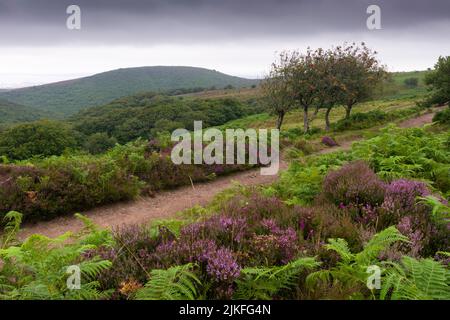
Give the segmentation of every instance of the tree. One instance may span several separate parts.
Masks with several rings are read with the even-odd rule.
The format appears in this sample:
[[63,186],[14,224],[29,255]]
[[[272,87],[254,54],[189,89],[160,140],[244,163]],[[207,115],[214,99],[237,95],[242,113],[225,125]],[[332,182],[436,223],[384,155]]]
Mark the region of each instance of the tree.
[[17,125],[7,130],[0,135],[0,155],[5,155],[12,160],[24,160],[36,156],[41,156],[45,157],[55,155],[61,155],[65,149],[77,147],[80,139],[80,133],[74,130],[68,125],[61,122],[44,120],[35,122]]
[[326,131],[329,131],[330,127],[330,122],[329,118],[332,108],[336,106],[339,103],[343,101],[343,96],[345,91],[345,87],[338,77],[339,69],[339,57],[331,50],[324,51],[318,49],[315,53],[315,72],[317,72],[317,83],[316,85],[317,89],[316,108],[315,113],[316,115],[319,109],[325,109],[325,117]]
[[281,53],[279,60],[272,65],[272,71],[286,82],[288,99],[292,99],[303,111],[303,116],[304,132],[308,133],[310,124],[309,113],[310,109],[313,105],[317,97],[317,83],[319,75],[315,68],[317,52],[315,52],[308,48],[306,54],[301,54],[297,51],[290,52],[286,51]]
[[117,140],[113,137],[109,137],[107,133],[101,132],[103,133],[96,133],[88,137],[84,147],[88,152],[92,154],[96,154],[103,153],[115,146],[117,142]]
[[265,103],[268,105],[269,109],[273,114],[277,115],[276,127],[280,130],[285,116],[288,111],[292,108],[294,101],[289,91],[289,87],[287,79],[285,79],[283,73],[278,73],[277,70],[272,70],[265,80],[261,85],[261,88],[265,99]]
[[431,95],[428,99],[428,104],[442,104],[449,103],[450,107],[450,56],[445,57],[439,57],[438,61],[435,65],[434,70],[426,75],[425,79],[425,83],[430,86]]
[[333,53],[336,58],[336,76],[343,88],[342,102],[346,110],[346,119],[350,118],[351,110],[355,104],[369,99],[372,95],[375,89],[386,77],[387,73],[376,57],[377,52],[370,49],[362,42],[360,46],[353,44],[349,45],[339,46],[334,49]]

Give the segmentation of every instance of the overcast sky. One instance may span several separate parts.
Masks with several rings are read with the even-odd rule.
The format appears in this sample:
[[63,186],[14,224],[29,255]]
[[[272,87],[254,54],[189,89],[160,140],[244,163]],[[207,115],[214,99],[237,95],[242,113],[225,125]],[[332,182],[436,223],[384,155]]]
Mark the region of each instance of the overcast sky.
[[[32,85],[89,75],[104,71],[125,67],[160,65],[184,65],[204,67],[235,75],[253,78],[263,76],[278,52],[287,49],[298,49],[303,50],[307,47],[328,47],[346,42],[364,41],[372,48],[378,51],[380,59],[391,71],[422,70],[433,66],[439,55],[450,55],[450,0],[442,0],[219,0],[37,0],[0,0],[0,88]],[[69,30],[66,26],[67,15],[66,10],[71,3],[81,7],[81,30]],[[381,30],[368,30],[366,9],[373,3],[381,8]]]

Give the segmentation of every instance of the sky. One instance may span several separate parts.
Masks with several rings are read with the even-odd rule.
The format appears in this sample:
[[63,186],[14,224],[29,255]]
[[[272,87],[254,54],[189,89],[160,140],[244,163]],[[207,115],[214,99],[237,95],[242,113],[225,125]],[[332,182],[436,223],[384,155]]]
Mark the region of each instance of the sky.
[[[264,76],[280,51],[321,47],[327,48],[347,42],[364,42],[371,48],[377,51],[380,59],[391,71],[423,70],[432,67],[440,55],[450,55],[450,0],[222,0],[4,0],[0,0],[0,88],[12,88],[47,83],[90,75],[119,68],[158,65],[179,65],[203,67],[242,77],[257,78]],[[80,29],[68,29],[66,23],[70,15],[66,12],[68,5],[76,5],[81,9]],[[369,30],[366,22],[371,14],[366,11],[370,5],[377,5],[380,9],[381,29]]]

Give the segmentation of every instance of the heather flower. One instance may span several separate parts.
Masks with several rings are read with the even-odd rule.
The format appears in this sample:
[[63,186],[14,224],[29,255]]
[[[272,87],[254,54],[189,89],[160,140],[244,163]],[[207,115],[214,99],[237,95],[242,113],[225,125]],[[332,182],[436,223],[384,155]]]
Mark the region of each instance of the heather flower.
[[183,264],[193,262],[197,262],[202,263],[207,261],[211,253],[212,252],[216,251],[217,247],[216,243],[212,240],[205,240],[201,239],[192,242],[188,241],[184,241],[182,239],[172,241],[163,243],[158,246],[155,251],[155,255],[158,260],[159,266],[166,267],[176,264]]
[[276,222],[272,219],[265,219],[261,222],[261,226],[265,229],[271,232],[272,233],[280,233],[281,231],[281,230],[278,226]]
[[227,234],[231,237],[234,242],[240,243],[244,239],[246,232],[248,228],[247,221],[245,218],[238,218],[223,216],[221,215],[211,219],[207,225],[213,229],[215,228],[217,233]]
[[208,275],[212,277],[215,281],[220,282],[225,282],[232,283],[235,279],[239,277],[241,268],[236,261],[233,255],[232,251],[226,248],[221,248],[213,252],[209,253],[207,260],[207,271]]
[[361,205],[368,204],[375,206],[383,202],[385,185],[364,161],[356,161],[343,166],[340,170],[332,171],[324,178],[322,195],[328,200],[337,205],[344,206],[350,204]]
[[417,197],[423,197],[429,195],[430,193],[425,183],[421,182],[404,179],[400,179],[391,182],[386,188],[386,192],[384,201],[382,205],[382,208],[391,213],[395,213],[399,217],[408,214],[416,212],[419,210],[423,210],[423,206],[417,203]]
[[360,214],[356,219],[356,221],[364,225],[373,224],[377,223],[376,222],[378,217],[377,208],[372,206],[369,204],[364,204],[360,209]]
[[272,263],[287,263],[294,258],[298,251],[298,239],[296,231],[291,227],[283,229],[278,226],[274,220],[270,219],[266,219],[261,222],[261,227],[269,234],[258,235],[254,235],[253,240],[253,249],[255,253],[259,253],[265,260],[273,260]]
[[321,143],[329,147],[331,147],[338,146],[337,142],[332,138],[328,136],[324,136],[323,138],[322,136]]
[[423,241],[424,236],[420,229],[416,227],[411,216],[404,216],[397,225],[397,228],[401,233],[409,238],[410,242],[408,246],[410,250],[409,255],[416,257],[418,257],[420,252],[423,248]]

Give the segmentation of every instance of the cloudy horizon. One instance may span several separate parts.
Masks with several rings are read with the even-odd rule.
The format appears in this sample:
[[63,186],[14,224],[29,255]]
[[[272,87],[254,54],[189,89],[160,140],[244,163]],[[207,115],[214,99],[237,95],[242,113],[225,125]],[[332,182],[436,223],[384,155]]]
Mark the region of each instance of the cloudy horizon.
[[[159,65],[177,65],[202,67],[237,76],[256,78],[264,76],[279,51],[296,49],[304,50],[308,47],[329,47],[347,42],[366,42],[368,46],[378,51],[380,60],[392,71],[424,70],[432,67],[439,56],[450,54],[450,43],[447,38],[450,31],[450,2],[445,0],[420,1],[394,0],[321,0],[317,1],[233,0],[169,0],[129,1],[107,0],[64,0],[54,1],[0,0],[0,88],[20,87],[77,78],[120,68]],[[368,30],[366,26],[367,15],[366,10],[371,3],[380,6],[382,30]],[[70,30],[66,28],[67,8],[71,3],[81,7],[81,30]]]

